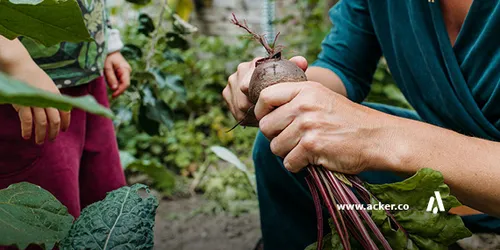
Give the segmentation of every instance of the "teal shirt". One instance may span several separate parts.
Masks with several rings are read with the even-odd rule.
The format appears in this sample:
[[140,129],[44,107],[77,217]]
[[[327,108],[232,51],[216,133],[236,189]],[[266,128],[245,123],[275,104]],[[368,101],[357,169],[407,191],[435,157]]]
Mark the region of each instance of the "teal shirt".
[[[336,73],[345,84],[348,96],[353,101],[362,102],[370,90],[370,85],[377,63],[382,55],[386,58],[392,74],[398,86],[423,121],[469,135],[496,141],[500,141],[500,1],[475,0],[472,5],[454,46],[451,45],[440,8],[440,0],[432,2],[425,0],[343,0],[329,11],[334,26],[322,45],[322,51],[318,59],[313,65],[329,69]],[[473,231],[492,231],[500,233],[500,220],[486,215],[463,217],[466,223]]]

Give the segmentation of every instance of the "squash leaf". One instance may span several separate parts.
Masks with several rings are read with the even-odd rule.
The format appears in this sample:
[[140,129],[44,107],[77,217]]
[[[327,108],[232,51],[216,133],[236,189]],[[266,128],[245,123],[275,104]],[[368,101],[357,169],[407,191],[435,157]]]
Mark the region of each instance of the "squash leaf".
[[52,249],[56,243],[60,241],[66,236],[70,229],[73,221],[73,216],[69,215],[66,207],[62,204],[51,194],[47,191],[36,185],[24,182],[11,185],[7,188],[0,191],[0,245],[7,246],[14,245],[21,249],[25,249],[28,245],[33,244],[39,245],[47,249]]
[[84,249],[100,249],[104,250],[115,249],[153,249],[153,229],[155,221],[155,216],[158,205],[157,199],[149,193],[147,186],[140,184],[136,184],[131,187],[123,187],[114,191],[110,192],[104,200],[94,203],[83,210],[79,218],[73,225],[67,238],[65,238],[61,244],[61,249],[75,250]]
[[52,107],[63,110],[69,110],[73,107],[79,108],[91,113],[108,117],[113,117],[112,111],[105,107],[100,105],[92,96],[72,97],[50,93],[33,87],[24,83],[8,77],[0,72],[0,104],[5,104],[5,103],[22,105],[26,106],[47,107]]
[[76,0],[6,0],[0,2],[0,35],[7,37],[9,39],[13,39],[19,36],[27,36],[37,41],[46,46],[54,45],[64,41],[75,42],[88,41],[92,40],[89,33],[82,16],[81,10]]

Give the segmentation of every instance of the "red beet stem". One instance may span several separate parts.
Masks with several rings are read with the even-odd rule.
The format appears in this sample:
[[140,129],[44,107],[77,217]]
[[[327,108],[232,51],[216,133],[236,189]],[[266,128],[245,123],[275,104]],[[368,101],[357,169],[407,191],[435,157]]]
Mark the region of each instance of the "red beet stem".
[[311,192],[311,193],[314,203],[316,211],[317,223],[317,250],[321,250],[322,248],[324,231],[323,230],[323,216],[322,212],[321,201],[318,193],[316,188],[313,183],[314,181],[311,176],[312,175],[310,175],[306,177],[306,182]]
[[[362,209],[359,212],[363,218],[366,223],[367,223],[369,227],[383,246],[385,250],[392,250],[391,246],[390,245],[385,238],[382,233],[368,213],[367,211]],[[343,185],[343,187],[349,197],[351,202],[356,204],[360,204],[360,202],[357,198],[347,186]]]
[[[360,233],[362,237],[368,243],[368,248],[364,249],[374,250],[378,250],[378,247],[372,239],[368,231],[364,225],[357,211],[349,209],[344,210],[354,224],[357,229]],[[332,172],[328,171],[323,168],[319,168],[327,177],[332,185],[337,191],[340,195],[339,197],[344,204],[353,204],[349,201],[349,197],[346,193],[342,186],[342,185],[346,185],[337,179]],[[348,191],[352,192],[351,190]]]
[[350,244],[348,240],[348,235],[344,235],[344,230],[342,230],[335,212],[336,210],[338,213],[338,209],[336,207],[334,208],[333,202],[330,197],[328,196],[322,184],[321,179],[318,174],[317,169],[317,168],[313,166],[309,166],[308,169],[311,175],[312,175],[318,189],[323,198],[325,205],[326,205],[331,217],[332,217],[335,227],[335,228],[338,233],[341,240],[341,242],[345,250],[349,250],[351,249]]

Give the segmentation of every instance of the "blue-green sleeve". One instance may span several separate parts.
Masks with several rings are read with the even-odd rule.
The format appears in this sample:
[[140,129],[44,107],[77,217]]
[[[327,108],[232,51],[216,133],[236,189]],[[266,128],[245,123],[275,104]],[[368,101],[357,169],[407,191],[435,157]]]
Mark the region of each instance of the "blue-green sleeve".
[[358,102],[362,102],[366,97],[370,90],[370,85],[379,60],[382,54],[379,43],[375,35],[368,7],[367,0],[342,0],[330,9],[329,13],[333,26],[331,30],[322,43],[322,50],[318,57],[318,60],[311,65],[314,66],[325,68],[330,70],[337,74],[346,87],[348,98],[353,101]]

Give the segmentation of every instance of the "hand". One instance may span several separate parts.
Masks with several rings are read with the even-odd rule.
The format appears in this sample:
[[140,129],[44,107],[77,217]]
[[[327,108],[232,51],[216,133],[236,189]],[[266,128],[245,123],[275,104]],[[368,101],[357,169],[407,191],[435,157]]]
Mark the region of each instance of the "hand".
[[263,90],[255,107],[255,114],[259,122],[260,129],[265,136],[271,140],[270,146],[273,153],[283,158],[285,167],[292,172],[298,172],[303,168],[309,165],[320,165],[330,170],[350,174],[356,174],[368,169],[374,169],[383,163],[377,161],[378,151],[383,150],[383,145],[389,141],[383,125],[389,121],[392,117],[352,102],[343,96],[336,93],[316,82],[302,82],[300,83],[282,83],[271,86]]
[[112,96],[113,98],[117,97],[123,93],[130,85],[130,77],[132,70],[129,64],[121,54],[120,52],[115,52],[108,55],[105,61],[104,72],[109,86],[113,92]]
[[[224,89],[222,94],[231,112],[236,120],[240,121],[244,119],[248,111],[253,105],[248,99],[248,91],[251,77],[255,69],[255,65],[258,60],[263,58],[256,58],[252,61],[239,64],[236,72],[229,77],[228,84]],[[257,126],[258,122],[253,114],[249,112],[248,117],[240,125],[247,126]],[[294,62],[305,71],[308,67],[306,59],[300,56],[289,59]]]
[[[61,130],[65,131],[69,128],[70,120],[70,112],[62,111],[52,108],[47,108],[29,107],[17,105],[13,105],[14,109],[18,112],[21,124],[21,134],[23,138],[27,140],[32,137],[33,126],[35,131],[35,142],[40,145],[44,143],[47,137],[51,141],[55,140]],[[61,94],[50,77],[33,62],[32,66],[27,64],[24,68],[20,63],[15,69],[6,70],[8,74],[15,78],[35,87],[57,94]]]

